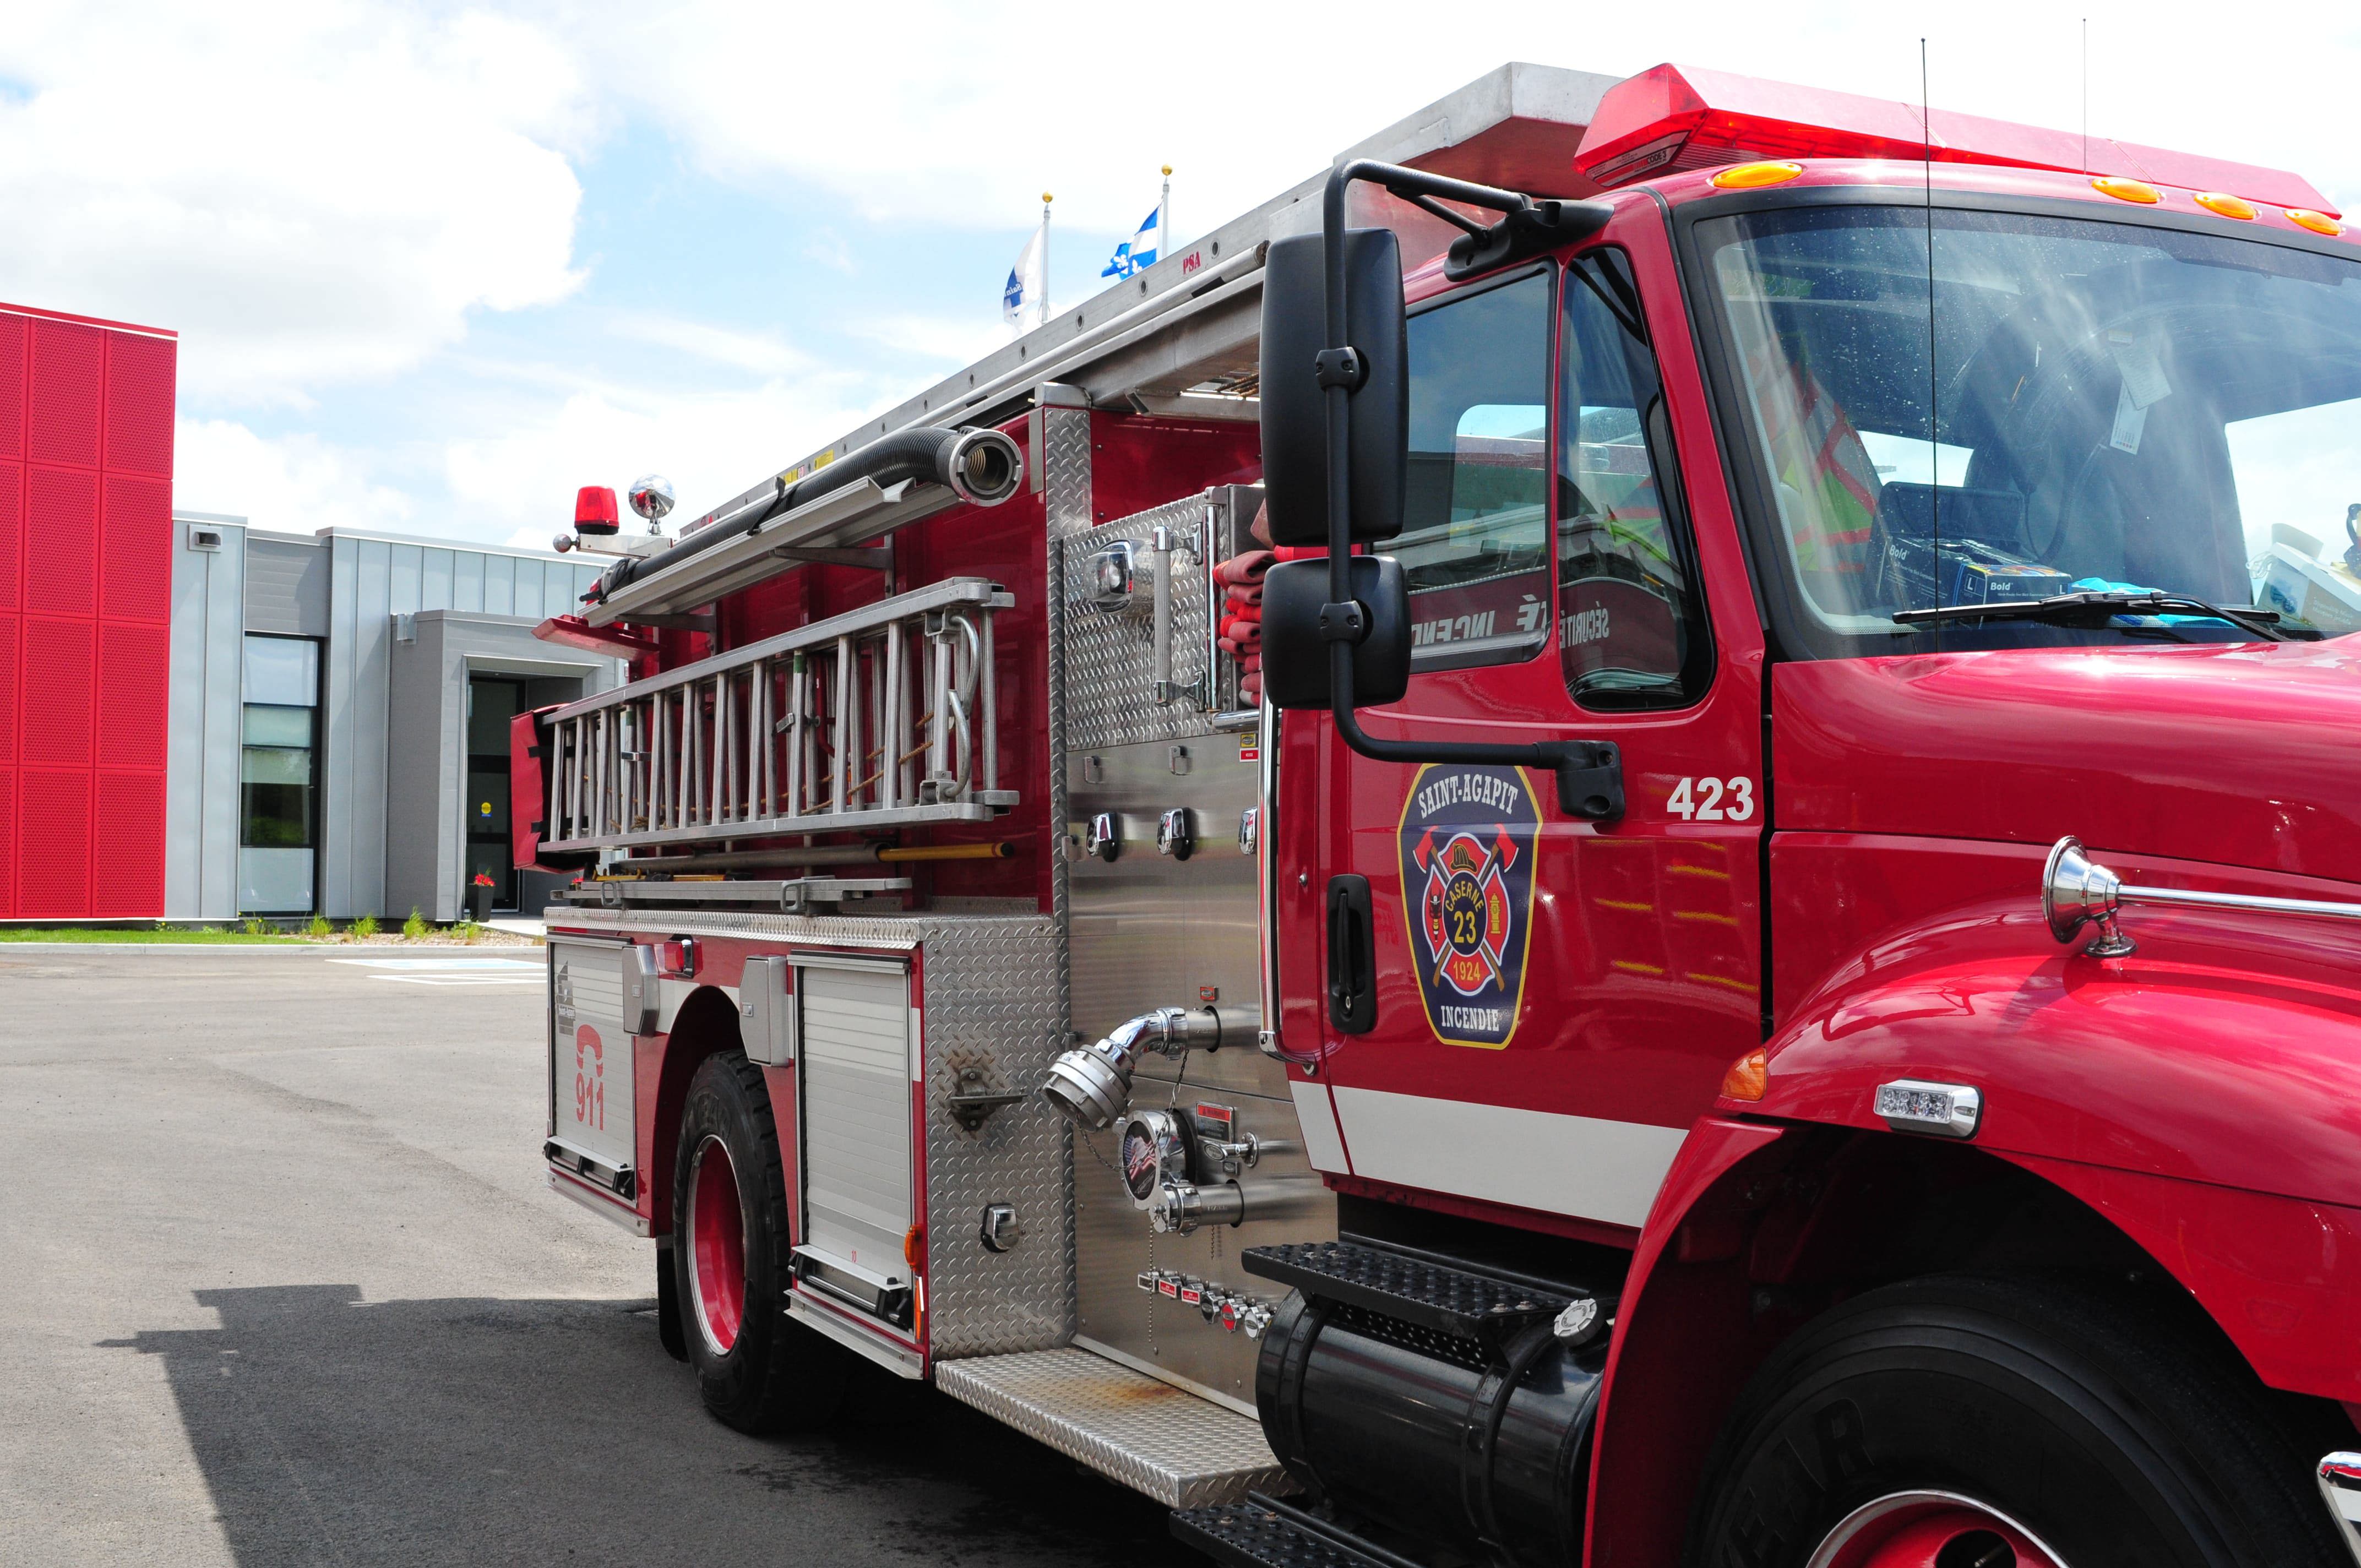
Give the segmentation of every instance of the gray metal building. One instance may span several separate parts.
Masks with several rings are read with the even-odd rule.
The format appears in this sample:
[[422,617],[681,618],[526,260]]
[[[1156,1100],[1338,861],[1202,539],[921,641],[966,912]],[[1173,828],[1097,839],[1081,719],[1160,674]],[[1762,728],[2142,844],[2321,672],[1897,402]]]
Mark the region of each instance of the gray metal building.
[[539,910],[554,879],[509,869],[507,720],[518,710],[605,690],[624,677],[621,663],[536,640],[532,629],[545,617],[571,610],[604,563],[336,528],[300,536],[249,528],[241,518],[174,514],[165,914],[171,918],[225,918],[248,914],[457,917],[478,871],[494,879],[494,908]]

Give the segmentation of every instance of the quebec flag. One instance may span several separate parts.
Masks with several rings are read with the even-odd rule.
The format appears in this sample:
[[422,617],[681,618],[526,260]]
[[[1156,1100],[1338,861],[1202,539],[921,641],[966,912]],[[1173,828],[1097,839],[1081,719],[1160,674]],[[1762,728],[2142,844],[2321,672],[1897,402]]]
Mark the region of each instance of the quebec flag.
[[1160,255],[1161,203],[1152,210],[1130,238],[1117,247],[1108,265],[1102,271],[1102,277],[1126,278],[1154,264]]
[[1013,328],[1021,328],[1027,313],[1033,313],[1046,296],[1045,258],[1047,223],[1033,236],[1007,277],[1004,291],[1004,321]]

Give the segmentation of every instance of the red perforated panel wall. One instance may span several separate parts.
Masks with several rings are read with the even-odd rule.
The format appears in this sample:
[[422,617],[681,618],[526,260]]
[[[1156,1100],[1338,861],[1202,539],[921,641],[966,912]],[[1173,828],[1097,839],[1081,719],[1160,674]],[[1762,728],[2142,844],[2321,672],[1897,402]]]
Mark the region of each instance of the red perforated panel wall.
[[67,919],[162,915],[172,531],[170,517],[177,342],[170,334],[0,304],[0,918]]

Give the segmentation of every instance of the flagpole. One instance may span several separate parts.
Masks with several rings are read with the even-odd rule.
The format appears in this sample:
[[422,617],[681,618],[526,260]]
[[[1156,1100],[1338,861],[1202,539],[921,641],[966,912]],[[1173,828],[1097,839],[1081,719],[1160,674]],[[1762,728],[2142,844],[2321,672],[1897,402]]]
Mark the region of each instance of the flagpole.
[[1046,326],[1049,318],[1049,277],[1050,207],[1053,199],[1052,194],[1045,191],[1042,197],[1043,206],[1041,224],[1041,267],[1042,287],[1039,303],[1039,324]]
[[1168,164],[1162,166],[1163,182],[1158,217],[1158,252],[1159,260],[1174,253],[1175,241],[1170,223],[1170,192],[1172,167]]

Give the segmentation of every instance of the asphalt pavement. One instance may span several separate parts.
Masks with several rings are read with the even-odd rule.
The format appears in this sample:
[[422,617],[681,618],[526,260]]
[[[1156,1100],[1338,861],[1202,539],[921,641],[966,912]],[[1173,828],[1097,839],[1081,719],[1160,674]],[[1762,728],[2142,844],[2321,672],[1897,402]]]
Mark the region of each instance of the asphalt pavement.
[[699,1563],[1202,1564],[1168,1541],[1163,1510],[932,1392],[876,1403],[818,1435],[749,1439],[704,1415],[691,1374],[656,1342],[652,1248],[546,1190],[538,1152],[544,1117],[539,949],[410,956],[336,948],[0,947],[0,1161],[17,1193],[0,1229],[0,1558],[12,1564]]

